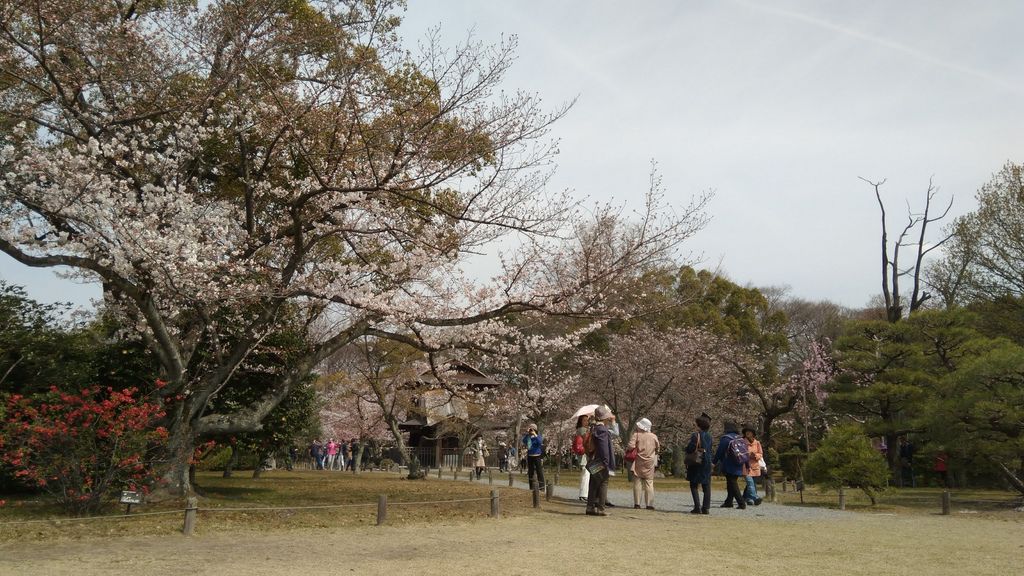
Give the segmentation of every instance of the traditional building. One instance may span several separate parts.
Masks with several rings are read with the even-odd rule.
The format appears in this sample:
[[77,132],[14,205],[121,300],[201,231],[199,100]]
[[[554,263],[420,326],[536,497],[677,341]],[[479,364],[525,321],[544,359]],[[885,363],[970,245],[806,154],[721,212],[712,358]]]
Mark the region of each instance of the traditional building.
[[[414,382],[409,385],[416,390],[413,407],[399,428],[409,434],[408,446],[412,455],[418,458],[421,465],[430,467],[460,468],[463,461],[463,451],[469,439],[479,432],[487,435],[494,431],[507,429],[510,423],[497,420],[487,414],[485,397],[499,388],[500,383],[484,374],[477,369],[463,362],[453,362],[446,365],[441,381],[430,371],[425,372]],[[493,449],[491,459],[497,458]]]

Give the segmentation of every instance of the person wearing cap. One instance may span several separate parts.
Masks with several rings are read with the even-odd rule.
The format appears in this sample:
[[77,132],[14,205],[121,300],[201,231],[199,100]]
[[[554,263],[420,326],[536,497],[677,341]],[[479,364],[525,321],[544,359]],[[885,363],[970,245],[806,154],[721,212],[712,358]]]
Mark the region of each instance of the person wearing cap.
[[718,447],[713,458],[713,464],[720,466],[721,472],[726,476],[727,496],[720,508],[733,508],[735,499],[737,509],[746,509],[746,503],[743,498],[743,494],[738,485],[738,479],[746,474],[746,465],[739,462],[728,456],[731,442],[738,439],[743,441],[736,423],[732,421],[725,421],[723,425],[724,433],[719,442]]
[[637,431],[631,437],[626,450],[636,448],[636,458],[631,465],[630,469],[633,474],[633,486],[634,508],[637,509],[641,508],[641,492],[647,510],[654,510],[654,487],[653,482],[660,446],[658,438],[651,430],[652,422],[646,418],[641,418],[636,424]]
[[749,458],[745,478],[746,485],[744,492],[744,500],[749,505],[760,505],[762,502],[762,498],[758,496],[756,485],[756,478],[761,476],[761,468],[760,463],[763,462],[763,449],[761,443],[757,440],[755,430],[749,426],[744,426],[742,430],[742,434],[747,441]]
[[587,466],[590,476],[586,514],[593,516],[606,516],[605,509],[610,472],[615,466],[615,462],[611,434],[608,427],[616,419],[607,406],[600,406],[595,410],[594,417],[595,423],[591,426],[592,452],[588,453],[588,462]]
[[536,486],[539,490],[544,490],[543,461],[543,437],[538,434],[538,429],[536,424],[531,423],[527,427],[527,431],[522,440],[522,444],[526,450],[528,474],[529,482],[531,487]]

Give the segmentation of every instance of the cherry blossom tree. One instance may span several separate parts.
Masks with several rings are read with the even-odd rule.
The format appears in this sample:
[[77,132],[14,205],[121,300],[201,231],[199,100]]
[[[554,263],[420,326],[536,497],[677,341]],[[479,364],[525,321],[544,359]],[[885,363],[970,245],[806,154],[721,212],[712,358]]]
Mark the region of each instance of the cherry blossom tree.
[[[501,91],[502,79],[514,59],[515,40],[489,46],[471,39],[449,51],[429,36],[414,54],[400,44],[395,1],[339,0],[284,2],[277,0],[221,0],[207,3],[26,0],[0,4],[0,124],[0,249],[28,267],[66,266],[83,279],[103,282],[106,306],[120,312],[159,360],[167,398],[182,397],[166,415],[170,455],[165,477],[172,491],[189,491],[187,465],[197,439],[255,430],[291,387],[331,354],[365,335],[393,339],[426,351],[493,345],[511,329],[500,318],[517,311],[602,317],[621,280],[666,257],[704,224],[704,196],[677,211],[665,207],[655,181],[636,215],[610,205],[581,213],[570,197],[545,190],[556,146],[548,131],[569,105],[545,111],[536,95]],[[318,328],[305,351],[279,370],[279,382],[257,400],[230,412],[209,411],[209,404],[264,339],[285,325]],[[500,269],[489,282],[467,272],[467,258],[501,245]]]
[[654,423],[666,446],[679,445],[693,429],[693,419],[704,411],[713,412],[715,419],[739,417],[749,412],[749,406],[739,394],[739,382],[729,364],[723,360],[723,349],[733,345],[727,340],[699,328],[678,328],[661,331],[641,326],[628,333],[609,335],[607,350],[588,353],[582,358],[584,390],[600,403],[607,404],[618,417],[623,441],[628,441],[639,419],[646,416]]
[[334,431],[342,437],[352,438],[389,439],[393,441],[405,463],[410,462],[410,454],[400,425],[415,407],[414,396],[416,392],[411,385],[429,366],[422,352],[406,345],[378,338],[365,337],[336,352],[324,362],[320,369],[324,372],[319,384],[324,391],[325,406],[322,415],[325,429]]

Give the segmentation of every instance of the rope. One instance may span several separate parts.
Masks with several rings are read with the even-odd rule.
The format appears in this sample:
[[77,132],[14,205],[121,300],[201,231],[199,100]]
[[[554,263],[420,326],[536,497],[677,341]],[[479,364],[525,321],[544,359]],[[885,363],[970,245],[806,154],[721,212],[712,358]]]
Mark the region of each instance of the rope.
[[491,497],[486,497],[482,498],[465,499],[453,500],[423,501],[388,502],[388,506],[395,505],[411,505],[428,504],[451,503],[473,502],[484,501],[490,501]]
[[[365,507],[374,507],[378,505],[375,503],[357,504],[327,505],[305,506],[273,507],[227,508],[203,508],[197,509],[201,512],[255,511],[263,512],[269,511],[321,509]],[[491,500],[490,496],[484,498],[426,501],[388,501],[388,506],[407,505],[440,504],[486,501]]]
[[145,516],[150,516],[176,514],[180,515],[183,510],[171,510],[171,511],[137,513],[127,515],[116,515],[104,516],[69,518],[55,518],[35,520],[14,521],[0,522],[0,526],[41,523],[55,523],[100,520],[117,520],[132,519]]
[[241,511],[272,511],[295,510],[321,509],[342,508],[365,507],[377,506],[376,503],[369,503],[365,504],[353,504],[331,505],[298,506],[280,507],[257,507],[235,508],[196,508],[200,512],[218,512]]
[[[180,515],[183,511],[192,510],[199,512],[260,512],[323,509],[355,508],[364,507],[375,507],[378,503],[326,505],[275,507],[198,508],[155,512],[136,513],[129,515],[118,515],[72,518],[55,518],[35,520],[0,522],[0,526],[17,525],[39,523],[54,523],[99,520],[117,520],[132,519],[145,516],[150,516],[176,514]],[[419,501],[389,501],[387,506],[401,506],[456,503],[490,501],[490,497],[449,500]]]

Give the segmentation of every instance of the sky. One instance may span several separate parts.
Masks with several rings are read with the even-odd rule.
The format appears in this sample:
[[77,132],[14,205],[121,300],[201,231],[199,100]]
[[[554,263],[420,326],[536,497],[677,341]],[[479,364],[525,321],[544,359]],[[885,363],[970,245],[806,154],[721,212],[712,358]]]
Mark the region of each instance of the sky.
[[[890,217],[890,231],[902,227],[908,206],[920,210],[930,178],[939,188],[937,204],[953,201],[951,216],[972,210],[974,193],[1007,161],[1024,162],[1024,38],[1018,26],[1024,19],[1024,1],[726,1],[665,0],[628,3],[599,0],[559,1],[410,0],[401,30],[411,50],[433,27],[452,46],[469,36],[493,44],[514,35],[518,40],[517,60],[505,79],[504,89],[538,93],[551,108],[577,98],[569,114],[554,125],[552,134],[560,142],[552,188],[569,190],[584,203],[614,201],[638,207],[655,162],[669,203],[683,208],[694,195],[712,189],[711,223],[684,246],[704,267],[718,269],[740,285],[789,286],[791,296],[860,307],[880,292],[880,212],[871,187],[859,179],[887,180],[881,191]],[[0,255],[0,278],[25,285],[36,300],[85,302],[99,295],[98,288],[56,279],[51,271],[27,269]]]

